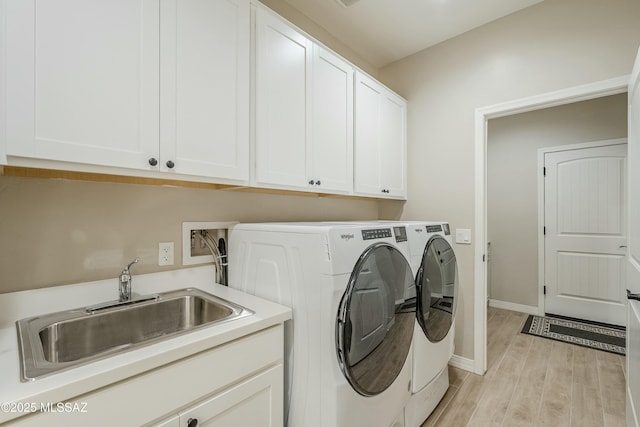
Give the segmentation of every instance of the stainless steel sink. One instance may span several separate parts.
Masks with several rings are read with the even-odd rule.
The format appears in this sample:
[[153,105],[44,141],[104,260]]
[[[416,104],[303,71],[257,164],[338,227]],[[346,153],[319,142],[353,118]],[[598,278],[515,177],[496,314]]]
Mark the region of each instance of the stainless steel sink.
[[17,325],[23,380],[28,381],[66,369],[191,331],[199,328],[247,316],[253,313],[242,307],[199,290],[190,288],[159,294],[126,303],[115,303],[54,313],[20,320]]

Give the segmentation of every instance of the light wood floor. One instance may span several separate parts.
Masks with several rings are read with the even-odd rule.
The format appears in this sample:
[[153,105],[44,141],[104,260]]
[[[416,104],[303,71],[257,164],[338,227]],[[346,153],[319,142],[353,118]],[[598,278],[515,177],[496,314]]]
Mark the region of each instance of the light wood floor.
[[488,308],[488,369],[485,376],[480,376],[449,366],[450,386],[443,399],[422,427],[439,426],[445,427],[470,426],[545,426],[606,427],[625,426],[625,358],[621,356],[520,333],[527,315],[502,309]]

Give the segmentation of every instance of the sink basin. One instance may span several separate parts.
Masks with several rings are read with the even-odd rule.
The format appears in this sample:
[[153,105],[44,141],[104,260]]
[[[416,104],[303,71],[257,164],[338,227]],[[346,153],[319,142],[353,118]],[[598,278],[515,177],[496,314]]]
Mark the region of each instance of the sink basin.
[[207,326],[229,321],[250,315],[252,311],[194,288],[163,293],[131,302],[106,304],[89,308],[82,308],[23,319],[17,322],[23,381],[29,381],[92,361],[139,347]]

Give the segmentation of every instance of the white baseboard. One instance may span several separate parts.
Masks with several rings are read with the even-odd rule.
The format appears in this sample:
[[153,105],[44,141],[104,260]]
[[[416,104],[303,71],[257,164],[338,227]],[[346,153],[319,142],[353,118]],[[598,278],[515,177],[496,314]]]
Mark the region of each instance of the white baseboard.
[[461,369],[474,373],[474,361],[471,359],[465,358],[454,354],[449,361],[449,365]]
[[520,312],[528,314],[539,315],[544,315],[544,313],[540,313],[540,309],[536,306],[532,306],[514,303],[504,301],[489,299],[489,306],[496,308],[504,309],[514,311]]

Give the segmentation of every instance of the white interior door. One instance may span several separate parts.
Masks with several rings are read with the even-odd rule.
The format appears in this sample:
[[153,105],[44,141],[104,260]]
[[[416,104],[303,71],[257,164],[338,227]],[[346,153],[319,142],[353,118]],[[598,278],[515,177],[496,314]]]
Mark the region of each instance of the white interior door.
[[[627,288],[634,294],[640,294],[640,50],[631,77],[629,88],[628,127],[628,166],[629,171],[628,180],[629,218],[628,224],[629,232],[627,267]],[[626,356],[627,366],[627,426],[639,427],[640,405],[640,301],[633,299],[629,299],[627,331],[627,352]]]
[[545,312],[560,315],[620,325],[626,324],[625,313],[626,300],[625,287],[626,222],[626,166],[627,144],[618,144],[545,153],[544,161],[546,170],[545,189]]

